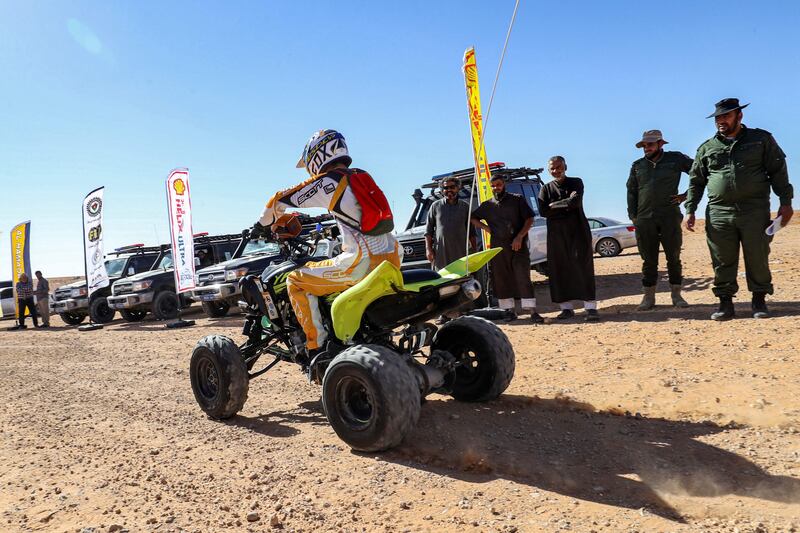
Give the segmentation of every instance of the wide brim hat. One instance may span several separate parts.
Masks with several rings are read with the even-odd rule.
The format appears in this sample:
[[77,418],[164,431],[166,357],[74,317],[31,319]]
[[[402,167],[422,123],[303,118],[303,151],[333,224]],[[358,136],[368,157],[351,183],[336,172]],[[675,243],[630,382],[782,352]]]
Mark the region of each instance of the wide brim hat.
[[648,130],[643,133],[642,138],[636,145],[637,148],[642,148],[645,143],[662,141],[664,144],[668,144],[668,141],[664,140],[661,130]]
[[715,104],[715,112],[705,118],[711,118],[729,113],[729,112],[746,108],[750,104],[748,103],[740,106],[739,99],[735,98],[728,98],[721,100]]

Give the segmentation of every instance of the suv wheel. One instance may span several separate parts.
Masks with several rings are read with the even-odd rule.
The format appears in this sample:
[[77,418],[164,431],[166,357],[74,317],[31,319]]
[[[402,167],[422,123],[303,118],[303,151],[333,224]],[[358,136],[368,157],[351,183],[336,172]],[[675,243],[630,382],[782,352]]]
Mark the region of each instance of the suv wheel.
[[110,308],[105,297],[98,297],[91,301],[89,308],[89,313],[92,321],[96,323],[103,324],[109,323],[114,319],[116,312],[115,310]]
[[143,320],[147,313],[147,310],[126,309],[121,311],[121,316],[128,322],[137,322]]
[[78,325],[82,323],[85,319],[86,315],[81,314],[69,313],[60,313],[59,316],[66,324],[71,325]]
[[153,301],[153,314],[157,320],[165,320],[177,318],[179,307],[179,300],[177,295],[173,292],[169,290],[164,290],[156,295]]
[[230,305],[227,301],[221,300],[223,301],[217,301],[203,302],[201,303],[203,310],[208,317],[213,318],[217,318],[226,316],[230,309]]

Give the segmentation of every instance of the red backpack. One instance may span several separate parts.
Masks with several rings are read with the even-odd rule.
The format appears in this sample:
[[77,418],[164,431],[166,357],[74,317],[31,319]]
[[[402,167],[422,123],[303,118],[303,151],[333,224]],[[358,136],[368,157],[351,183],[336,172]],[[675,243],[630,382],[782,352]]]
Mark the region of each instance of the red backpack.
[[347,171],[348,183],[354,195],[362,210],[362,215],[360,231],[365,234],[373,236],[386,234],[394,230],[393,216],[388,201],[369,173],[363,170],[354,168]]

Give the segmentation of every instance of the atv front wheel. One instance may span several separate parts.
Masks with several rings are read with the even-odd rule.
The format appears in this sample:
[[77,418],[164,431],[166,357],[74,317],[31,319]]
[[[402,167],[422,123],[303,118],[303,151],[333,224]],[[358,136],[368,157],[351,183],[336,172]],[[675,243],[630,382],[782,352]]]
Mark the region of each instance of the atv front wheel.
[[249,380],[246,366],[237,345],[227,337],[216,335],[209,335],[200,340],[193,351],[190,366],[190,376],[192,388],[197,402],[206,414],[215,419],[225,419],[231,417],[241,410],[246,401],[249,387]]
[[219,301],[201,302],[202,309],[209,318],[217,318],[226,316],[230,309],[230,305],[227,301],[221,300],[223,301]]
[[410,366],[400,355],[387,347],[376,345],[356,345],[342,352],[333,360],[327,369],[323,380],[322,401],[327,418],[337,435],[353,449],[370,452],[382,451],[398,445],[417,423],[420,412],[421,396],[417,381]]
[[444,350],[451,353],[459,362],[453,387],[452,396],[458,401],[479,402],[495,399],[504,392],[511,382],[515,368],[515,356],[513,348],[508,338],[499,327],[487,320],[473,316],[462,316],[444,325],[437,333],[432,343],[431,350]]

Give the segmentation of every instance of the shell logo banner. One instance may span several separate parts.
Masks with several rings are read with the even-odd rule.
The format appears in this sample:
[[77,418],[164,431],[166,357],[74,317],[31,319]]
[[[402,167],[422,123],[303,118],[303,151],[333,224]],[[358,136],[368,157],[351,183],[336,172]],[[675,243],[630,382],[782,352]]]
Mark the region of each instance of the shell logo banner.
[[178,293],[186,292],[195,288],[194,242],[193,237],[188,169],[180,168],[170,172],[166,182],[172,251],[176,289]]

